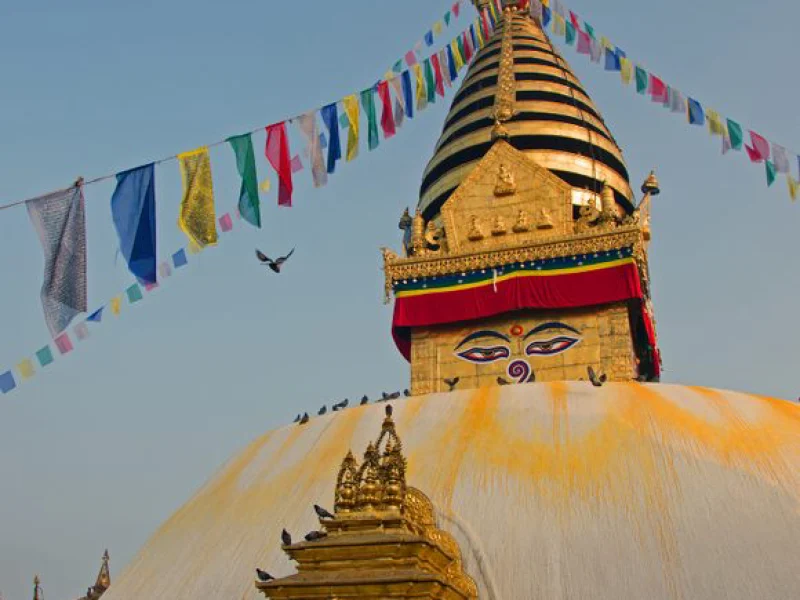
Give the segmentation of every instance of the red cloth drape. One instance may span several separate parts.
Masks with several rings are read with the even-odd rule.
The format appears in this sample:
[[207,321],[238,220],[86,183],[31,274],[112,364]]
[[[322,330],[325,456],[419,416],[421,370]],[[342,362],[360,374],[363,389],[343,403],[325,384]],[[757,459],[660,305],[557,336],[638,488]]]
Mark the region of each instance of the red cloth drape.
[[381,81],[377,87],[377,92],[382,104],[381,123],[385,139],[388,139],[394,135],[396,131],[393,113],[393,108],[390,95],[389,85],[387,81]]
[[289,145],[285,122],[280,122],[266,127],[267,137],[265,149],[265,156],[278,175],[279,182],[278,205],[291,207],[293,187],[291,162]]

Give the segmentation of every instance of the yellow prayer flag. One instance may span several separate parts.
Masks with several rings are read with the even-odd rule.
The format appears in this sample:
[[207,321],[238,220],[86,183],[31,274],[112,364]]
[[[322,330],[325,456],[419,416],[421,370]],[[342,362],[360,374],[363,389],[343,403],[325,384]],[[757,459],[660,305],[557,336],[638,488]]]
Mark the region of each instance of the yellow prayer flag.
[[726,129],[718,112],[712,109],[706,109],[706,115],[708,123],[709,131],[711,135],[725,135]]
[[460,71],[463,67],[465,63],[463,57],[462,57],[456,40],[453,40],[450,45],[455,63],[456,71]]
[[203,248],[193,240],[190,240],[188,246],[188,250],[189,254],[194,255],[199,254],[202,250]]
[[427,105],[427,93],[421,65],[418,62],[413,68],[415,74],[416,86],[416,107],[418,111],[424,110]]
[[564,36],[566,33],[566,22],[564,17],[556,13],[553,17],[553,22],[552,29],[554,34]]
[[259,188],[261,192],[265,193],[269,191],[271,187],[271,182],[269,178],[265,178],[265,180],[260,184]]
[[348,132],[348,142],[346,160],[350,161],[357,157],[358,153],[359,133],[359,105],[357,95],[351,95],[343,98],[343,106],[349,123]]
[[624,84],[627,85],[631,83],[633,74],[633,69],[631,61],[625,57],[621,57],[620,60],[621,74],[621,78]]
[[787,181],[789,189],[790,196],[792,201],[796,201],[798,193],[798,185],[799,185],[798,181],[793,178],[790,174],[787,174]]
[[438,36],[442,33],[443,27],[441,20],[440,20],[433,24],[432,30],[433,34]]
[[483,38],[482,30],[480,20],[479,18],[476,18],[474,22],[474,29],[476,36],[478,44],[478,48],[482,48],[484,46],[485,42]]
[[20,375],[23,380],[28,379],[34,376],[35,372],[33,365],[30,359],[26,358],[17,364],[17,369]]
[[606,48],[613,49],[613,47],[608,38],[604,35],[600,37],[600,43],[603,48]]
[[209,156],[207,147],[202,147],[195,150],[178,155],[183,186],[183,193],[179,221],[179,225],[190,240],[201,246],[217,244],[217,236],[212,177]]
[[550,5],[550,4],[549,0],[541,0],[541,4],[545,7],[549,7]]
[[121,296],[118,296],[111,299],[110,304],[110,309],[113,315],[119,315],[121,307]]

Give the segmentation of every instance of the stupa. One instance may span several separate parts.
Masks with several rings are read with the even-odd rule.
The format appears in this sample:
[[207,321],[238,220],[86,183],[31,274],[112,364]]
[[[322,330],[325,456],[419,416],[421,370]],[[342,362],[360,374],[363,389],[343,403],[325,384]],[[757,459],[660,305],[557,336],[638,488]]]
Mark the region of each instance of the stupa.
[[[355,407],[265,433],[236,456],[162,526],[110,588],[103,600],[229,598],[474,598],[498,600],[577,598],[788,599],[797,597],[800,581],[800,410],[788,402],[740,393],[658,383],[661,365],[654,324],[647,258],[650,201],[660,190],[654,173],[647,177],[636,200],[621,151],[593,102],[522,1],[506,2],[493,36],[477,53],[455,99],[423,181],[418,209],[402,218],[403,248],[384,250],[386,298],[394,297],[393,335],[400,351],[411,361],[411,397],[382,404]],[[273,577],[255,580],[257,566]],[[314,503],[334,511],[315,515]],[[283,528],[295,536],[280,543]]]

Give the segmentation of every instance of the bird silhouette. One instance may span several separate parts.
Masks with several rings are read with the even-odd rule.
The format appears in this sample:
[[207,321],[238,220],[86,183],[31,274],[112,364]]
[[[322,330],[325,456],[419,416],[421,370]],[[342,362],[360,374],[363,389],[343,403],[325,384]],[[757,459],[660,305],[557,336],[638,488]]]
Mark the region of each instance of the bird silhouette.
[[314,503],[313,507],[315,512],[319,518],[324,519],[333,519],[336,517],[328,511],[322,507]]
[[503,386],[504,385],[510,385],[510,382],[500,376],[498,376],[496,380],[498,384],[499,385]]
[[607,380],[607,376],[605,373],[597,375],[592,367],[588,365],[587,370],[589,378],[593,386],[597,387],[601,387]]
[[323,405],[318,411],[318,415],[324,415],[327,411],[327,409],[325,405]]
[[336,404],[332,404],[332,409],[333,411],[337,411],[346,408],[350,400],[346,399]]
[[380,402],[385,402],[389,400],[389,394],[385,392],[382,392],[382,398],[377,401]]
[[387,396],[387,400],[394,400],[400,398],[401,393],[398,391],[393,393],[392,393]]
[[256,568],[256,572],[257,576],[260,581],[265,582],[276,579],[268,573],[258,568]]
[[301,416],[299,413],[294,420],[294,421],[292,422],[297,423],[301,420]]
[[361,398],[360,405],[364,405],[368,404],[369,400],[368,396],[366,395],[365,395]]
[[448,384],[449,390],[449,391],[453,391],[459,382],[460,381],[460,377],[454,377],[456,378],[448,379],[444,379],[444,383]]
[[283,544],[284,545],[288,546],[292,544],[292,539],[290,534],[288,533],[286,529],[283,529],[281,535],[281,540]]
[[387,417],[391,417],[393,413],[393,409],[392,405],[387,405],[385,409],[385,413]]
[[320,540],[325,538],[328,534],[322,531],[311,531],[304,536],[304,540],[311,542]]
[[299,421],[298,424],[300,424],[300,425],[308,423],[309,419],[309,416],[307,412],[305,412]]
[[271,259],[263,253],[260,250],[256,249],[256,255],[259,261],[263,264],[267,266],[276,273],[280,273],[282,265],[286,262],[293,253],[295,249],[293,248],[286,256],[280,257],[274,260]]
[[410,397],[411,395],[411,393],[409,389],[405,389],[403,392],[404,396],[406,397]]

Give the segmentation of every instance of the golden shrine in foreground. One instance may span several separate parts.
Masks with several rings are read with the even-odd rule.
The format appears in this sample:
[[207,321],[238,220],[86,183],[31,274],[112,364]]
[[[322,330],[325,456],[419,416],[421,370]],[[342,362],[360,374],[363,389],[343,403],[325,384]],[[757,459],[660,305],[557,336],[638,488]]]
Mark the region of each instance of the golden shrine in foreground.
[[[800,410],[788,402],[749,394],[659,383],[661,363],[655,331],[647,254],[650,237],[649,207],[660,186],[651,172],[635,199],[621,150],[591,99],[522,0],[506,1],[494,32],[474,57],[454,99],[433,156],[424,173],[417,209],[401,216],[402,249],[383,249],[386,300],[394,296],[393,337],[411,369],[411,397],[392,401],[393,415],[385,415],[386,404],[353,407],[267,432],[247,446],[160,527],[109,590],[104,600],[290,599],[477,598],[482,600],[581,599],[794,600],[800,585]],[[334,510],[316,517],[315,504]],[[350,451],[367,448],[359,462]],[[482,9],[489,0],[473,0]]]

